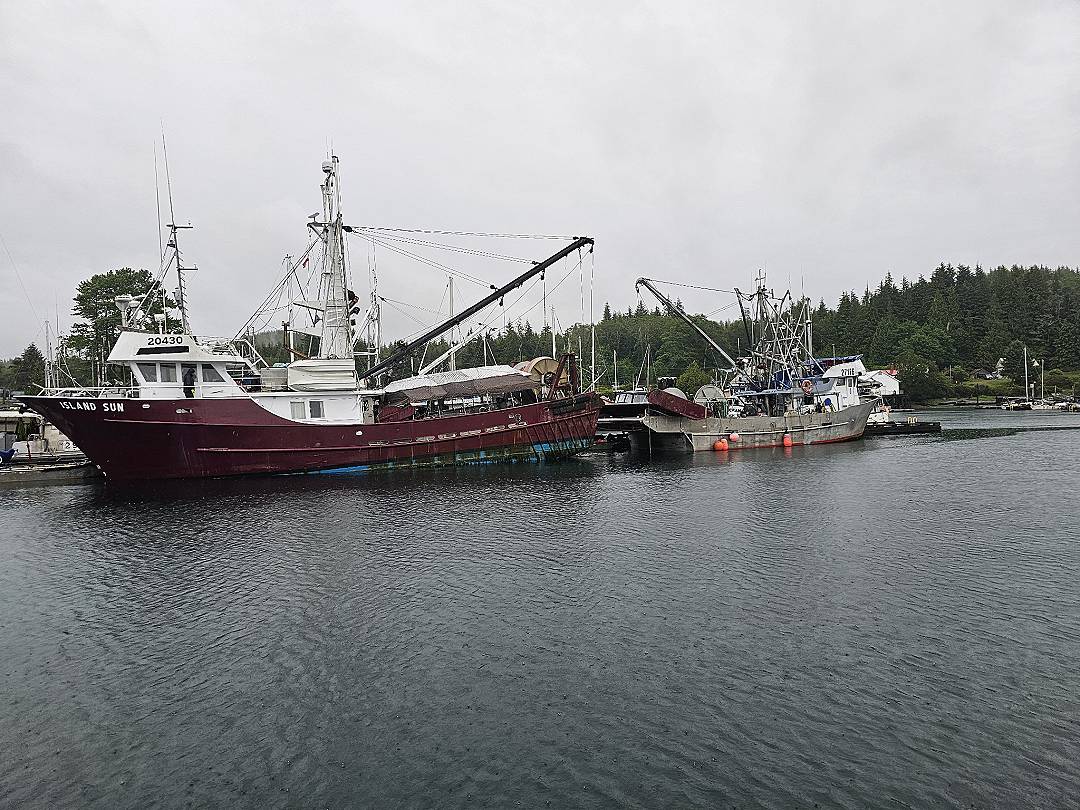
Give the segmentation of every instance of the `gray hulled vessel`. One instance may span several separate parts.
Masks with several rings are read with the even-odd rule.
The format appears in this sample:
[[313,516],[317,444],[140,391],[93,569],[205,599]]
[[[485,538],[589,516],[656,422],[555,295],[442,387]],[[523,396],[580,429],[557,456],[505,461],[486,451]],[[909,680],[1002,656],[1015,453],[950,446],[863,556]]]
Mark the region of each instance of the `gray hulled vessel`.
[[749,449],[842,442],[861,438],[878,399],[863,401],[858,392],[858,379],[866,370],[859,356],[820,360],[813,357],[810,308],[807,301],[793,302],[789,292],[780,299],[766,289],[762,278],[754,294],[744,295],[736,289],[751,350],[749,356],[736,360],[648,279],[638,279],[638,287],[645,286],[673,313],[690,325],[730,366],[718,371],[718,383],[701,387],[692,398],[673,386],[622,392],[602,408],[597,430],[610,435],[625,435],[632,446],[643,449],[679,447],[696,451]]

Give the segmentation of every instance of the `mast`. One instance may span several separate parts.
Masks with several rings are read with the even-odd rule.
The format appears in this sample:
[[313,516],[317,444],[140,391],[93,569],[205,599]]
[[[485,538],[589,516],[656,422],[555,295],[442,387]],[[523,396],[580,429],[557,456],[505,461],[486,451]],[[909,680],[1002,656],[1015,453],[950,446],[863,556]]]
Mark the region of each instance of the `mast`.
[[[448,276],[449,294],[449,316],[454,317],[454,287],[453,276]],[[456,371],[456,353],[451,353],[450,358],[450,371]],[[454,347],[454,329],[450,329],[450,348]]]
[[663,304],[674,314],[690,326],[706,340],[709,345],[731,364],[731,370],[737,370],[737,364],[724,349],[693,321],[681,308],[677,306],[654,286],[649,278],[639,278],[636,283],[636,287],[644,286]]
[[341,198],[338,171],[339,158],[333,156],[321,165],[326,178],[321,186],[323,198],[323,221],[307,223],[323,242],[323,266],[318,295],[324,305],[318,359],[332,358],[345,359],[354,357],[350,317],[351,304],[349,297],[347,271],[343,238],[344,229],[340,208]]
[[555,327],[556,329],[555,312],[555,308],[551,307],[551,343],[552,349],[551,354],[552,358],[555,358],[557,354]]
[[371,300],[369,326],[369,352],[368,367],[379,362],[381,347],[381,315],[377,289],[378,282],[377,267],[377,260],[374,254],[374,245],[370,270],[370,296]]
[[535,265],[505,285],[495,290],[480,301],[448,319],[407,344],[396,352],[359,375],[361,380],[374,376],[413,354],[416,350],[462,323],[491,304],[501,299],[508,293],[520,287],[529,280],[580,248],[593,245],[594,240],[589,237],[580,237],[553,255]]
[[750,322],[744,304],[743,295],[737,287],[734,290],[740,309],[745,335],[747,339],[748,348],[753,347],[754,344]]
[[183,266],[181,252],[178,246],[178,231],[182,229],[191,229],[192,225],[180,226],[176,224],[171,183],[171,175],[168,162],[166,141],[163,131],[162,136],[162,148],[165,167],[167,191],[169,202],[170,221],[167,225],[170,231],[170,237],[167,247],[172,247],[174,252],[178,285],[177,290],[178,306],[181,317],[181,331],[185,334],[191,334],[188,312],[184,272],[189,269],[195,270],[195,267],[187,268]]
[[53,385],[54,369],[53,349],[50,332],[50,323],[48,319],[44,320],[45,339],[45,389],[51,389],[60,385]]

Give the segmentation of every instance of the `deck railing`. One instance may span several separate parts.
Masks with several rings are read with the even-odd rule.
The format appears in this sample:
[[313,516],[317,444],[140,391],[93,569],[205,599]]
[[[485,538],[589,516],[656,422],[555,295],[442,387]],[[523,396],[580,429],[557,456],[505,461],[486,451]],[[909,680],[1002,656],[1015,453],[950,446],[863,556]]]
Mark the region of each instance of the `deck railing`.
[[[185,398],[184,388],[194,388],[197,395],[204,396],[203,389],[228,390],[232,388],[216,382],[197,382],[189,387],[180,382],[173,383],[155,383],[151,386],[144,387],[115,385],[61,388],[43,388],[35,395],[41,396],[77,398],[116,398],[167,399],[171,397],[160,395],[164,393],[174,394],[176,399]],[[255,386],[240,386],[245,392]]]
[[139,386],[106,385],[106,386],[53,388],[43,388],[35,395],[40,396],[68,397],[77,398],[106,398],[110,397],[119,398],[138,398]]
[[253,343],[246,338],[241,337],[193,336],[194,340],[201,346],[216,354],[226,355],[230,354],[237,355],[249,360],[257,368],[260,364],[265,367],[269,365],[261,355]]

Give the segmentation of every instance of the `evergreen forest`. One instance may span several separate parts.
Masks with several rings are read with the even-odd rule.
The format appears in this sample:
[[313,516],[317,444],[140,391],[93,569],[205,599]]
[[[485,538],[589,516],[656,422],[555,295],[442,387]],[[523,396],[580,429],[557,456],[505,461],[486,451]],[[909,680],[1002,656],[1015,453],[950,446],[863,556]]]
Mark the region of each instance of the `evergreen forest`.
[[[834,307],[822,300],[813,306],[814,345],[817,356],[862,354],[869,368],[896,368],[911,402],[924,402],[977,395],[1020,395],[1023,389],[1025,346],[1032,378],[1044,373],[1047,393],[1075,395],[1080,378],[1080,272],[1069,267],[1021,266],[984,268],[941,264],[927,276],[897,281],[887,273],[875,287],[843,293]],[[723,362],[687,324],[641,298],[635,307],[620,312],[606,305],[595,327],[595,354],[591,326],[579,323],[555,335],[556,351],[581,351],[585,382],[594,375],[599,389],[623,388],[669,375],[690,393],[712,378]],[[60,343],[65,382],[89,385],[120,328],[112,297],[148,282],[149,273],[124,268],[92,276],[77,287],[73,311],[80,320]],[[518,320],[484,336],[468,333],[454,337],[469,343],[457,353],[457,367],[517,362],[552,353],[552,330]],[[42,347],[33,342],[20,356],[0,363],[0,390],[30,390],[43,379]],[[745,349],[744,329],[733,302],[718,301],[725,319],[693,314],[693,320],[734,357]],[[269,362],[286,360],[279,332],[259,335],[259,350]],[[422,358],[416,357],[392,370],[394,379],[414,373]],[[446,341],[435,341],[422,356],[429,361],[447,349]],[[395,349],[394,343],[384,349],[383,357]]]

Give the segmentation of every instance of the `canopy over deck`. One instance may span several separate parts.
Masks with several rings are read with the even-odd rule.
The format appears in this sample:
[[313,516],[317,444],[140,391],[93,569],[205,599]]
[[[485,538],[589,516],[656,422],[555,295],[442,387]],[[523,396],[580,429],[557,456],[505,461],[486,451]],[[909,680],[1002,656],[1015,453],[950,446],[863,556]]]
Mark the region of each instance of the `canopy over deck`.
[[496,365],[450,371],[417,376],[390,383],[384,388],[387,401],[392,403],[421,402],[440,399],[472,397],[508,393],[534,388],[537,384],[529,374],[507,365]]

